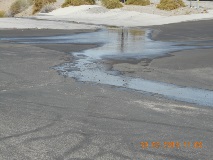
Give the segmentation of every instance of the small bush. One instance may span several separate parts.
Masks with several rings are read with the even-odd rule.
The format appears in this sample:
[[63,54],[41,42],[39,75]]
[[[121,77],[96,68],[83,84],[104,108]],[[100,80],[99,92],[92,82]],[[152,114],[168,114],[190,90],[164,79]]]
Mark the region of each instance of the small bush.
[[45,5],[50,4],[56,2],[56,0],[34,0],[33,13],[34,14],[40,11]]
[[162,10],[173,10],[181,7],[185,7],[185,5],[183,1],[181,0],[161,0],[159,4],[158,3],[157,8],[161,9]]
[[103,6],[109,9],[113,9],[118,8],[124,7],[123,6],[120,2],[119,0],[102,0],[101,2]]
[[125,4],[130,5],[138,5],[143,6],[150,5],[150,0],[127,0]]
[[65,0],[65,1],[62,5],[62,7],[74,6],[87,5],[94,5],[95,4],[95,0]]
[[5,16],[5,12],[4,11],[0,11],[0,18],[6,17]]
[[11,6],[9,11],[9,15],[13,16],[23,11],[29,7],[29,6],[33,4],[33,0],[18,0],[14,2]]

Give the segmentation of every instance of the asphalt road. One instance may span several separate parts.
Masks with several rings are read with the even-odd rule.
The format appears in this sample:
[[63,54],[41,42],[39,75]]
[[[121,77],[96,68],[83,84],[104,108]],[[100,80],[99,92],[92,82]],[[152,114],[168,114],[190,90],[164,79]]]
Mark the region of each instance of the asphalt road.
[[[67,51],[77,51],[94,47],[96,45],[77,45],[71,44],[54,46],[52,45],[34,45],[12,44],[5,42],[0,43],[0,160],[80,160],[115,160],[119,159],[144,160],[209,160],[213,159],[213,111],[212,107],[205,107],[166,99],[157,95],[143,94],[130,90],[109,86],[87,83],[80,83],[71,78],[67,78],[60,75],[54,70],[50,68],[67,61],[72,61],[72,57],[66,54]],[[175,36],[174,31],[187,37],[191,40],[197,39],[183,29],[194,28],[194,22],[199,32],[198,36],[205,40],[205,36],[208,40],[213,37],[212,33],[208,34],[213,24],[213,21],[201,21],[184,23],[184,28],[178,27],[182,24],[176,24],[154,27],[153,28],[161,31],[155,38],[166,40],[175,40]],[[13,37],[20,34],[24,36],[30,36],[31,32],[15,30],[7,32],[1,31],[0,37],[5,37],[12,32]],[[51,34],[67,34],[66,31],[51,32]],[[210,60],[206,59],[209,68],[212,68]],[[204,23],[209,24],[207,28],[203,30]],[[208,53],[213,53],[213,49],[210,49]],[[199,87],[200,83],[196,83],[195,86]],[[41,34],[47,34],[50,33],[46,31]],[[173,83],[182,83],[181,80]],[[69,33],[75,33],[75,31],[69,31]],[[180,36],[176,40],[181,41]],[[194,68],[196,68],[196,63],[194,63]],[[211,58],[212,54],[208,54]],[[182,70],[186,70],[183,66]],[[169,68],[169,66],[163,66]]]
[[[155,80],[160,82],[164,82],[181,86],[186,87],[184,86],[212,90],[213,90],[213,62],[212,64],[213,55],[212,48],[208,49],[197,49],[178,51],[170,53],[167,56],[158,58],[153,60],[146,59],[146,60],[135,63],[129,64],[125,62],[112,62],[112,68],[119,71],[128,76],[135,77],[141,77],[145,79],[151,80]],[[178,42],[184,44],[188,42],[196,42],[196,45],[205,46],[213,46],[213,33],[211,30],[213,23],[211,20],[205,20],[201,21],[187,22],[182,23],[165,25],[159,26],[154,26],[150,28],[154,31],[152,35],[152,39],[157,41],[174,42]]]

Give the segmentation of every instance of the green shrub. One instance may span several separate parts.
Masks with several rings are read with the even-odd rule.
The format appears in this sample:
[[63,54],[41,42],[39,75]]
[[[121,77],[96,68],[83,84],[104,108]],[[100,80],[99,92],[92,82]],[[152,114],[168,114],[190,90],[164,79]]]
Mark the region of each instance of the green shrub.
[[19,13],[23,11],[29,7],[29,6],[33,4],[33,0],[17,0],[13,3],[12,4],[9,11],[10,16],[14,16],[14,15]]
[[65,1],[62,5],[62,7],[74,6],[87,5],[94,5],[95,4],[95,0],[65,0]]
[[127,0],[125,4],[130,5],[138,5],[143,6],[150,5],[150,0]]
[[158,3],[157,8],[161,9],[162,10],[173,10],[181,7],[185,7],[185,5],[183,1],[181,0],[161,0],[159,4]]
[[103,6],[109,9],[113,9],[118,8],[124,7],[123,6],[120,2],[119,0],[102,0],[101,2]]
[[5,12],[4,11],[0,11],[0,18],[6,17],[5,16]]
[[34,14],[40,11],[45,5],[50,4],[56,2],[56,0],[34,0],[33,13]]

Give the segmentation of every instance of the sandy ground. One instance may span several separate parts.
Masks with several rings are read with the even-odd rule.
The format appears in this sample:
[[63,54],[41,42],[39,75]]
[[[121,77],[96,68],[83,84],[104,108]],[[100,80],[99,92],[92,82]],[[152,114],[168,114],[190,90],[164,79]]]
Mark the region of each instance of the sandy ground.
[[[54,3],[54,8],[59,8],[49,13],[40,13],[36,16],[32,16],[31,18],[44,19],[42,20],[60,21],[73,22],[90,24],[99,25],[124,26],[125,27],[148,26],[175,23],[186,21],[190,21],[206,19],[213,19],[213,2],[209,1],[203,1],[199,2],[200,9],[196,8],[197,4],[195,1],[192,1],[192,6],[190,9],[190,1],[184,1],[188,6],[176,10],[170,11],[165,11],[157,9],[156,6],[160,1],[152,1],[152,4],[148,6],[127,6],[127,5],[120,9],[109,10],[105,8],[100,5],[73,6],[68,7],[64,8],[60,8],[60,5],[64,2],[61,0]],[[46,28],[46,24],[38,24],[38,22],[34,21],[19,20],[19,22],[13,19],[0,19],[0,28],[34,28],[31,26],[38,26],[38,28]],[[25,11],[15,16],[27,16],[31,15],[32,6]],[[50,25],[49,29],[66,29],[64,28],[72,29],[69,27],[60,27],[56,24],[55,28],[46,21],[47,25]],[[4,0],[5,5],[1,5],[3,8],[6,4]],[[3,0],[0,4],[3,4]],[[12,1],[8,1],[8,3]]]
[[[143,26],[158,25],[174,23],[186,21],[189,21],[205,19],[211,19],[213,18],[213,14],[212,10],[208,10],[208,13],[189,14],[185,14],[183,10],[184,14],[176,15],[177,16],[172,16],[165,11],[161,11],[158,13],[157,11],[153,13],[148,13],[152,10],[149,7],[147,10],[148,12],[146,14],[146,10],[144,10],[140,8],[140,10],[135,9],[135,5],[132,10],[128,9],[132,6],[129,6],[125,9],[120,9],[108,10],[100,6],[96,5],[90,5],[86,6],[70,7],[58,9],[46,14],[40,14],[35,18],[42,19],[61,20],[68,21],[72,21],[91,24],[102,25],[121,26],[130,27]],[[171,13],[173,12],[168,12]]]
[[15,0],[0,0],[0,10],[7,11],[8,11],[8,10],[13,2],[17,1]]
[[45,14],[40,14],[35,18],[42,19],[60,20],[71,21],[100,25],[123,26],[128,27],[143,26],[158,25],[174,23],[186,21],[190,21],[204,19],[213,19],[213,3],[210,1],[203,1],[199,2],[199,8],[197,8],[197,2],[192,0],[191,5],[193,7],[190,7],[190,1],[184,1],[187,6],[182,8],[177,9],[172,11],[167,11],[156,9],[156,5],[160,2],[156,0],[155,1],[151,1],[151,5],[145,6],[124,5],[124,7],[120,9],[116,9],[110,10],[103,7],[99,5],[86,6],[82,6],[62,8],[57,9],[52,12]]
[[[94,47],[94,45],[78,45],[66,44],[56,47],[50,44],[41,46],[34,45],[12,44],[5,42],[0,44],[0,111],[0,159],[15,159],[19,160],[40,159],[55,159],[59,160],[70,159],[90,159],[99,160],[103,159],[124,160],[132,159],[149,160],[155,160],[168,159],[173,160],[180,159],[184,160],[197,159],[204,159],[209,160],[212,156],[212,134],[213,130],[212,123],[212,108],[203,107],[185,103],[172,101],[156,95],[142,94],[129,90],[123,90],[112,87],[100,85],[95,85],[87,83],[77,83],[75,80],[58,75],[51,67],[72,60],[72,57],[64,53],[64,47],[73,52]],[[43,35],[51,35],[72,34],[80,32],[51,30],[32,30],[17,30],[5,31],[1,31],[1,37]],[[150,147],[142,149],[139,142],[148,142],[150,146],[152,142],[159,142],[162,146],[157,149]],[[164,142],[174,142],[180,142],[181,148],[168,149],[163,147]],[[195,141],[200,141],[204,144],[202,148],[194,148],[193,146]],[[190,146],[184,147],[184,142],[190,142]],[[194,26],[193,22],[188,24],[188,26]],[[173,64],[169,63],[168,69]]]
[[[156,15],[145,13],[141,13],[133,11],[123,11],[119,10],[107,11],[107,13],[102,13],[97,14],[95,13],[89,13],[89,11],[82,11],[82,5],[81,8],[74,8],[77,10],[72,10],[72,8],[65,8],[68,9],[70,14],[64,16],[65,11],[61,12],[61,10],[57,11],[57,10],[47,15],[42,14],[35,17],[29,17],[33,19],[25,18],[0,18],[0,28],[3,29],[11,28],[18,29],[30,28],[47,29],[87,29],[92,28],[90,29],[98,28],[102,25],[110,26],[127,27],[149,26],[167,24],[176,23],[186,21],[193,21],[207,19],[213,19],[213,12],[211,12],[204,14],[181,15],[177,16],[164,16]],[[96,11],[99,7],[92,6]],[[85,7],[88,8],[88,6]],[[128,14],[125,13],[128,12]],[[50,15],[53,14],[55,15]]]

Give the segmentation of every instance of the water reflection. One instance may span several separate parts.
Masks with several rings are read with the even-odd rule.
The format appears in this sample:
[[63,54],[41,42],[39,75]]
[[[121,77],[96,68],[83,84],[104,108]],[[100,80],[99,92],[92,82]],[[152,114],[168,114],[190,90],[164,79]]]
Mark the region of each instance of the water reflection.
[[[117,42],[120,42],[120,46],[118,44],[118,48],[120,47],[120,51],[121,53],[125,53],[126,50],[129,50],[125,47],[132,46],[130,45],[134,44],[134,48],[137,44],[138,46],[137,41],[139,41],[140,43],[141,39],[142,41],[145,35],[145,31],[144,31],[140,29],[128,29],[130,30],[123,28],[120,29],[118,29],[114,30],[114,32],[118,34],[118,38]],[[113,30],[111,28],[109,31],[113,32]]]
[[[111,38],[112,42],[117,45],[117,54],[119,53],[124,54],[131,50],[132,50],[139,45],[142,45],[145,37],[145,31],[140,29],[134,28],[135,29],[119,28],[108,28],[108,35],[110,36],[105,38],[110,39],[108,38],[114,36],[114,40]],[[108,44],[110,45],[105,45],[110,48],[109,46],[112,44]]]

